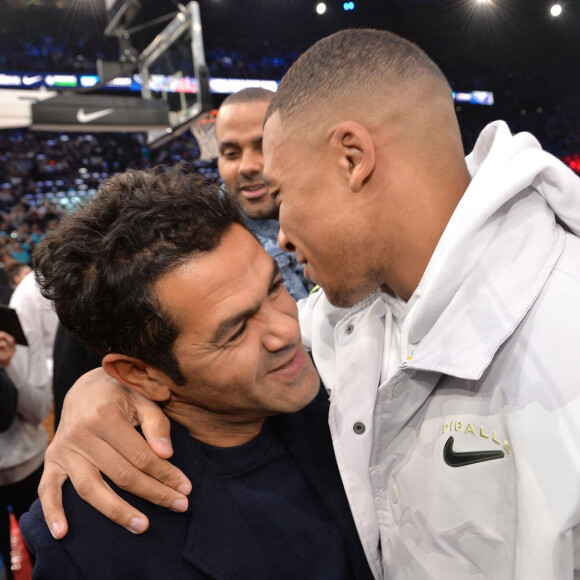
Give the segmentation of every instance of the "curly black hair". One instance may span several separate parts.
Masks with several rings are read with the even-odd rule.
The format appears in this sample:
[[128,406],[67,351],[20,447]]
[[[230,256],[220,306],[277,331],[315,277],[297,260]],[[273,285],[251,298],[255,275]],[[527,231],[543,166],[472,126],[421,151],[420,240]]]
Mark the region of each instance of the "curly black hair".
[[215,185],[208,182],[198,174],[188,171],[186,166],[180,165],[170,169],[159,167],[147,171],[129,170],[105,181],[94,198],[73,213],[64,217],[56,228],[48,233],[33,255],[37,281],[44,296],[52,300],[61,323],[71,332],[100,355],[115,352],[138,358],[161,369],[178,384],[184,385],[185,381],[173,352],[173,345],[180,331],[179,321],[173,319],[164,311],[154,292],[154,284],[161,276],[189,260],[196,254],[213,250],[234,223],[244,224],[242,215],[234,202]]

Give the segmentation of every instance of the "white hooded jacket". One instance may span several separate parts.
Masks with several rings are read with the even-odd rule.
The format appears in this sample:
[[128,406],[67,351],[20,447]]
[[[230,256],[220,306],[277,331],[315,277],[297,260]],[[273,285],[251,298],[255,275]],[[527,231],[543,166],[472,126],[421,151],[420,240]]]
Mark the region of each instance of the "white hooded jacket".
[[331,394],[330,424],[338,463],[362,541],[376,576],[380,578],[379,541],[385,578],[571,579],[580,563],[580,238],[580,179],[555,158],[543,151],[531,134],[511,135],[504,122],[496,122],[485,128],[467,162],[473,178],[446,229],[416,291],[406,304],[377,291],[352,309],[332,308],[321,291],[300,306],[304,339]]

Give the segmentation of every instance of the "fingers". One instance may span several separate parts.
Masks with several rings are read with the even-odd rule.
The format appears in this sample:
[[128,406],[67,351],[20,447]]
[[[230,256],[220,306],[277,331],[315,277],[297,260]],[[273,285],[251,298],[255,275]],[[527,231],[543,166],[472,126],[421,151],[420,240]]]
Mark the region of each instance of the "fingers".
[[6,345],[13,346],[15,345],[15,340],[13,336],[3,331],[0,331],[0,343],[5,343]]
[[66,472],[63,471],[58,464],[52,462],[47,458],[45,461],[44,471],[39,485],[38,492],[46,523],[51,533],[55,539],[60,539],[65,536],[68,530],[68,526],[62,504],[62,487],[67,478]]
[[151,448],[162,458],[169,458],[173,453],[170,437],[170,421],[157,404],[135,393],[131,393],[131,397],[136,413],[136,421],[140,426],[143,434]]
[[[184,474],[177,468],[165,460],[158,457],[145,441],[129,423],[123,423],[115,422],[115,437],[91,442],[90,457],[93,463],[98,466],[117,486],[156,504],[178,511],[184,511],[187,507],[187,499],[184,494],[191,492],[191,484]],[[68,474],[73,480],[73,473]],[[176,501],[181,503],[174,505]]]
[[64,456],[65,460],[70,462],[67,467],[62,467],[60,459],[61,455],[57,438],[48,448],[45,460],[44,472],[38,490],[46,523],[55,539],[60,539],[65,536],[68,531],[68,525],[62,503],[62,487],[69,476],[79,496],[108,518],[132,532],[138,534],[147,530],[149,524],[148,519],[144,515],[118,496],[104,480],[98,469],[84,457],[69,450]]
[[129,391],[101,372],[92,372],[74,386],[66,396],[59,428],[47,454],[47,464],[50,459],[59,466],[45,477],[45,497],[53,524],[66,526],[60,500],[55,491],[68,476],[80,496],[105,516],[134,533],[141,533],[149,527],[146,517],[119,497],[102,478],[101,472],[111,479],[117,486],[158,505],[177,511],[186,511],[188,503],[185,495],[191,491],[191,484],[181,471],[157,455],[132,425],[143,421],[149,437],[165,456],[170,456],[172,452],[169,440],[169,421],[157,405]]
[[[159,505],[170,507],[174,501],[184,499],[157,485],[152,486],[151,491],[145,481],[132,467],[150,476],[160,483],[176,491],[181,496],[189,494],[191,490],[191,484],[187,478],[180,470],[161,458],[170,457],[173,453],[170,437],[170,421],[156,403],[134,392],[128,392],[132,408],[125,411],[128,416],[134,415],[133,423],[141,427],[145,440],[126,422],[118,423],[119,432],[115,434],[114,442],[105,434],[106,440],[129,464],[129,469],[124,471],[119,467],[116,472],[104,471],[118,486]],[[137,483],[146,486],[138,490],[134,487]],[[159,501],[154,500],[159,496]]]
[[79,496],[90,504],[109,519],[133,533],[138,534],[145,532],[149,524],[147,517],[117,495],[105,481],[99,471],[90,463],[80,460],[77,470],[71,476],[71,480]]

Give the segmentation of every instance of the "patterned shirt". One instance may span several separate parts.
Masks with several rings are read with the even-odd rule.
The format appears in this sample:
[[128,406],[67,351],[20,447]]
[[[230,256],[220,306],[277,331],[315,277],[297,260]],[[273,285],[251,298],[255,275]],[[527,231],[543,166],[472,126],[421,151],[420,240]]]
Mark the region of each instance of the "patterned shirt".
[[314,284],[305,279],[303,273],[303,267],[296,260],[295,253],[288,253],[284,251],[278,246],[277,239],[280,226],[278,221],[273,219],[268,219],[256,220],[245,216],[247,225],[249,229],[258,239],[260,243],[267,253],[275,259],[279,266],[284,282],[284,284],[291,296],[296,300],[307,297]]

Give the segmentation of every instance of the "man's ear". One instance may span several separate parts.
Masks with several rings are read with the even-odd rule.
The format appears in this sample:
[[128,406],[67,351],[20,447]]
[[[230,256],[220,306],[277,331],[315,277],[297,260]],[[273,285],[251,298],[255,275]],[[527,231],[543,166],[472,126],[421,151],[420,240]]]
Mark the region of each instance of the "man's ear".
[[110,353],[103,358],[102,365],[103,369],[111,376],[116,379],[130,389],[153,401],[165,401],[169,399],[171,395],[171,386],[174,384],[166,374],[155,367],[139,359],[116,353]]
[[331,139],[340,157],[340,166],[347,174],[347,178],[352,191],[359,192],[375,168],[376,160],[375,143],[369,130],[362,124],[356,121],[349,120],[341,123],[335,130]]

